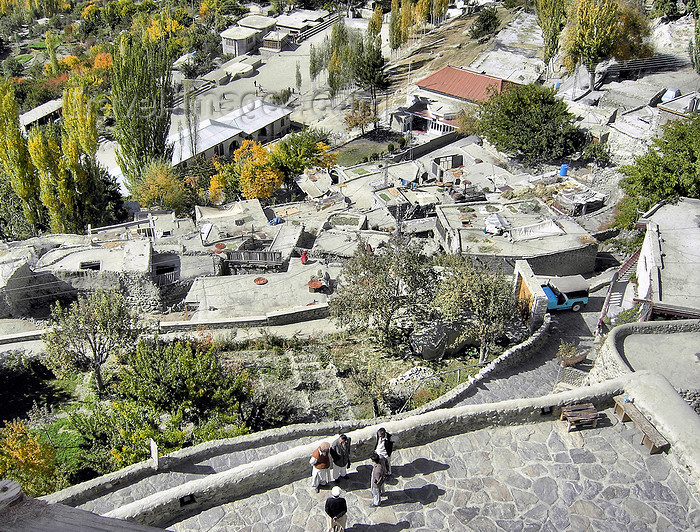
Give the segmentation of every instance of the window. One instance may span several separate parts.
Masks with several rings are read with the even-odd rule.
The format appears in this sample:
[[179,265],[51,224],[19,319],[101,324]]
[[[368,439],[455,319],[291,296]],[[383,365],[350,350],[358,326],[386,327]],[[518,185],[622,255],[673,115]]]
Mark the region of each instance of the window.
[[101,265],[100,261],[86,261],[80,263],[80,269],[83,270],[89,270],[100,271],[101,267]]
[[167,231],[164,230],[162,234],[163,237],[170,236],[171,236],[172,233],[169,230]]

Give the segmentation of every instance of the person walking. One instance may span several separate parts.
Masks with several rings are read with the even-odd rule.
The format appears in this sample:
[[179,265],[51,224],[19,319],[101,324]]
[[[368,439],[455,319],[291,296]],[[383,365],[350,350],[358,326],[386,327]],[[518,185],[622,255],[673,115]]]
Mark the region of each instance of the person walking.
[[351,438],[341,433],[338,438],[331,444],[330,450],[330,454],[333,461],[333,480],[337,482],[339,478],[345,479],[348,477],[347,472],[351,465],[350,458]]
[[309,462],[312,466],[312,486],[318,494],[321,485],[325,485],[331,482],[331,465],[329,452],[330,444],[324,441],[313,451],[312,456]]
[[329,532],[341,532],[345,530],[347,519],[347,504],[345,498],[340,497],[341,493],[341,489],[336,485],[332,490],[332,496],[327,499],[325,505],[325,511],[330,520],[329,528]]
[[383,427],[378,429],[375,451],[378,455],[386,459],[387,465],[387,476],[392,476],[391,467],[391,455],[393,451],[394,443],[390,435]]
[[373,464],[370,489],[373,497],[373,503],[369,506],[374,507],[378,507],[381,502],[381,496],[384,492],[384,484],[386,479],[387,469],[387,462],[385,458],[374,452],[371,457]]

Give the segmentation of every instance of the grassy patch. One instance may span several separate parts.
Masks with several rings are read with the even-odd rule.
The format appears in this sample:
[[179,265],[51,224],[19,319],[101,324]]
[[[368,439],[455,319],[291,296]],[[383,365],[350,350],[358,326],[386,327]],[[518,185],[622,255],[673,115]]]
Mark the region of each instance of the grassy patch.
[[37,41],[28,45],[29,48],[36,50],[45,50],[47,49],[46,44],[42,39],[41,41]]
[[33,58],[33,54],[23,54],[16,57],[17,61],[22,64],[26,64],[28,62]]

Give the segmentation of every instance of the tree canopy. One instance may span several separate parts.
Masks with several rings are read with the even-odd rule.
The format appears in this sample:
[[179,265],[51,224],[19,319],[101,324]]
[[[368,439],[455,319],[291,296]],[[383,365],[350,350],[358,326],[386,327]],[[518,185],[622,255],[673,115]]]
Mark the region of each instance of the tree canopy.
[[334,298],[330,300],[330,313],[341,325],[353,328],[364,327],[377,327],[380,339],[385,343],[390,344],[393,321],[401,312],[411,317],[423,315],[432,298],[431,293],[433,286],[433,271],[425,257],[414,247],[392,243],[375,251],[360,242],[354,255],[344,265],[339,288]]
[[634,164],[623,166],[620,170],[625,177],[621,181],[620,185],[627,195],[618,206],[619,213],[616,219],[616,225],[623,228],[632,226],[639,216],[639,211],[644,212],[660,201],[680,197],[700,198],[700,117],[696,117],[691,120],[679,120],[673,121],[663,127],[663,136],[653,140],[653,146],[644,154],[636,158]]
[[567,155],[576,150],[581,142],[581,134],[574,124],[574,116],[568,112],[566,103],[556,96],[556,90],[532,83],[507,88],[500,93],[493,92],[488,100],[479,105],[477,130],[489,140],[497,149],[521,157],[526,164],[535,164]]
[[480,345],[480,362],[486,361],[490,350],[496,340],[503,332],[506,324],[517,316],[517,304],[511,280],[499,271],[491,271],[487,268],[475,265],[470,258],[457,255],[444,256],[444,271],[433,302],[445,319],[450,322],[466,320],[467,325],[466,334],[478,340]]
[[637,5],[620,0],[578,0],[572,7],[568,17],[570,21],[566,31],[565,42],[565,58],[568,68],[572,70],[579,63],[585,65],[590,75],[590,86],[593,90],[596,66],[602,61],[612,58],[626,60],[635,57],[645,57],[651,55],[653,50],[647,40],[650,32],[647,19]]
[[115,136],[118,143],[117,160],[130,190],[134,189],[143,170],[151,159],[170,160],[173,148],[166,143],[169,133],[174,93],[171,70],[173,61],[170,50],[163,39],[153,40],[144,36],[122,34],[114,47],[113,56],[112,93],[111,101],[116,124]]
[[99,291],[86,297],[82,295],[67,308],[63,308],[57,303],[52,310],[52,327],[43,335],[47,353],[47,362],[58,376],[75,371],[92,370],[97,392],[100,397],[105,394],[105,386],[102,375],[102,368],[110,356],[118,356],[131,350],[140,331],[137,318],[122,295],[114,291],[107,292]]
[[316,166],[328,168],[337,164],[337,153],[330,150],[328,133],[322,130],[311,128],[306,128],[299,132],[288,134],[274,145],[270,154],[271,160],[275,167],[284,173],[288,182],[302,173],[306,169]]
[[240,147],[234,153],[234,173],[239,176],[239,180],[242,193],[247,199],[271,197],[275,190],[283,183],[284,173],[276,168],[267,149],[255,141],[245,140]]

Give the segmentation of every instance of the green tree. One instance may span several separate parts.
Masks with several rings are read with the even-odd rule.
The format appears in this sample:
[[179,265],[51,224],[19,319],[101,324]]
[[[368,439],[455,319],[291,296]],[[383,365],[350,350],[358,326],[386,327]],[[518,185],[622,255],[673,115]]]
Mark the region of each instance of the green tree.
[[539,25],[543,33],[544,45],[544,61],[548,65],[559,49],[559,38],[564,25],[565,13],[565,4],[564,0],[536,0],[535,5]]
[[86,297],[82,295],[67,308],[62,308],[58,303],[52,308],[51,327],[43,336],[47,353],[47,363],[59,377],[76,370],[81,371],[92,370],[98,396],[102,397],[106,391],[102,375],[102,367],[111,356],[118,356],[127,353],[132,349],[141,329],[137,318],[128,305],[124,297],[116,292],[105,292],[99,291]]
[[383,21],[383,11],[381,5],[376,5],[373,13],[368,22],[368,29],[367,27],[368,35],[372,38],[376,38],[380,34]]
[[457,255],[450,255],[443,258],[445,268],[433,302],[447,322],[467,322],[465,334],[474,338],[480,343],[480,362],[485,362],[488,358],[490,350],[499,336],[503,333],[508,322],[517,316],[517,302],[511,280],[499,271],[492,271],[485,267],[477,267],[470,258]]
[[672,0],[654,0],[651,15],[655,17],[663,17],[667,19],[673,19],[678,18],[680,14],[677,3]]
[[295,81],[296,81],[297,92],[301,95],[302,80],[302,76],[301,71],[300,64],[297,60],[296,67],[296,77]]
[[176,416],[184,423],[202,424],[212,413],[242,413],[242,404],[249,399],[252,389],[252,383],[249,374],[240,368],[225,370],[219,353],[211,343],[145,341],[141,340],[134,351],[123,358],[125,363],[120,374],[121,381],[117,388],[117,396],[122,400],[145,403],[160,411]]
[[493,34],[497,30],[500,23],[500,19],[496,8],[491,7],[481,10],[480,12],[470,29],[470,37],[473,39],[478,39]]
[[396,51],[404,43],[403,39],[401,25],[400,0],[392,0],[391,5],[391,11],[389,25],[389,37],[390,47],[392,51]]
[[115,44],[113,52],[112,95],[112,105],[116,124],[115,136],[118,143],[117,160],[130,190],[136,185],[143,170],[148,162],[155,159],[170,160],[173,148],[166,143],[169,132],[174,91],[171,78],[172,60],[169,48],[163,40],[152,40],[124,33]]
[[662,137],[653,140],[653,146],[644,154],[636,158],[634,164],[623,166],[620,170],[624,177],[619,184],[625,192],[626,196],[618,206],[619,213],[614,224],[622,228],[632,227],[639,216],[639,212],[645,212],[660,201],[681,197],[700,198],[700,118],[696,117],[691,120],[681,120],[673,121],[664,126]]
[[389,81],[384,68],[385,64],[385,60],[382,54],[380,43],[372,39],[367,39],[361,48],[361,53],[357,56],[354,77],[358,85],[365,90],[369,91],[373,109],[375,115],[377,115],[377,95],[378,91],[385,91],[389,86]]
[[580,0],[572,6],[565,37],[565,61],[571,71],[579,63],[583,64],[589,72],[590,78],[589,85],[592,91],[594,87],[596,66],[602,61],[612,58],[624,60],[636,57],[645,57],[651,55],[652,49],[647,40],[649,33],[648,22],[637,6],[627,3],[621,4],[616,0]]
[[478,130],[499,150],[517,155],[527,164],[535,164],[567,155],[576,150],[581,140],[581,132],[575,127],[573,115],[568,112],[566,103],[557,97],[555,89],[533,84],[517,85],[500,93],[492,93],[489,100],[479,105],[479,115]]
[[336,164],[337,152],[332,152],[328,144],[329,138],[328,133],[322,130],[311,128],[306,128],[299,132],[289,134],[275,144],[271,152],[270,157],[273,165],[284,173],[288,183],[297,176],[303,173],[305,169],[317,166],[327,168]]
[[45,35],[45,42],[46,48],[48,52],[50,61],[48,67],[49,71],[48,73],[52,76],[57,76],[60,72],[56,52],[58,47],[60,43],[59,37],[55,35],[50,31],[47,31]]
[[400,315],[419,318],[429,312],[429,303],[432,299],[431,291],[434,284],[434,273],[426,258],[414,247],[391,243],[375,252],[360,242],[352,258],[345,262],[340,277],[340,285],[335,295],[330,301],[331,316],[343,327],[357,328],[362,327],[377,327],[380,340],[387,345],[391,343],[392,326],[396,317]]

